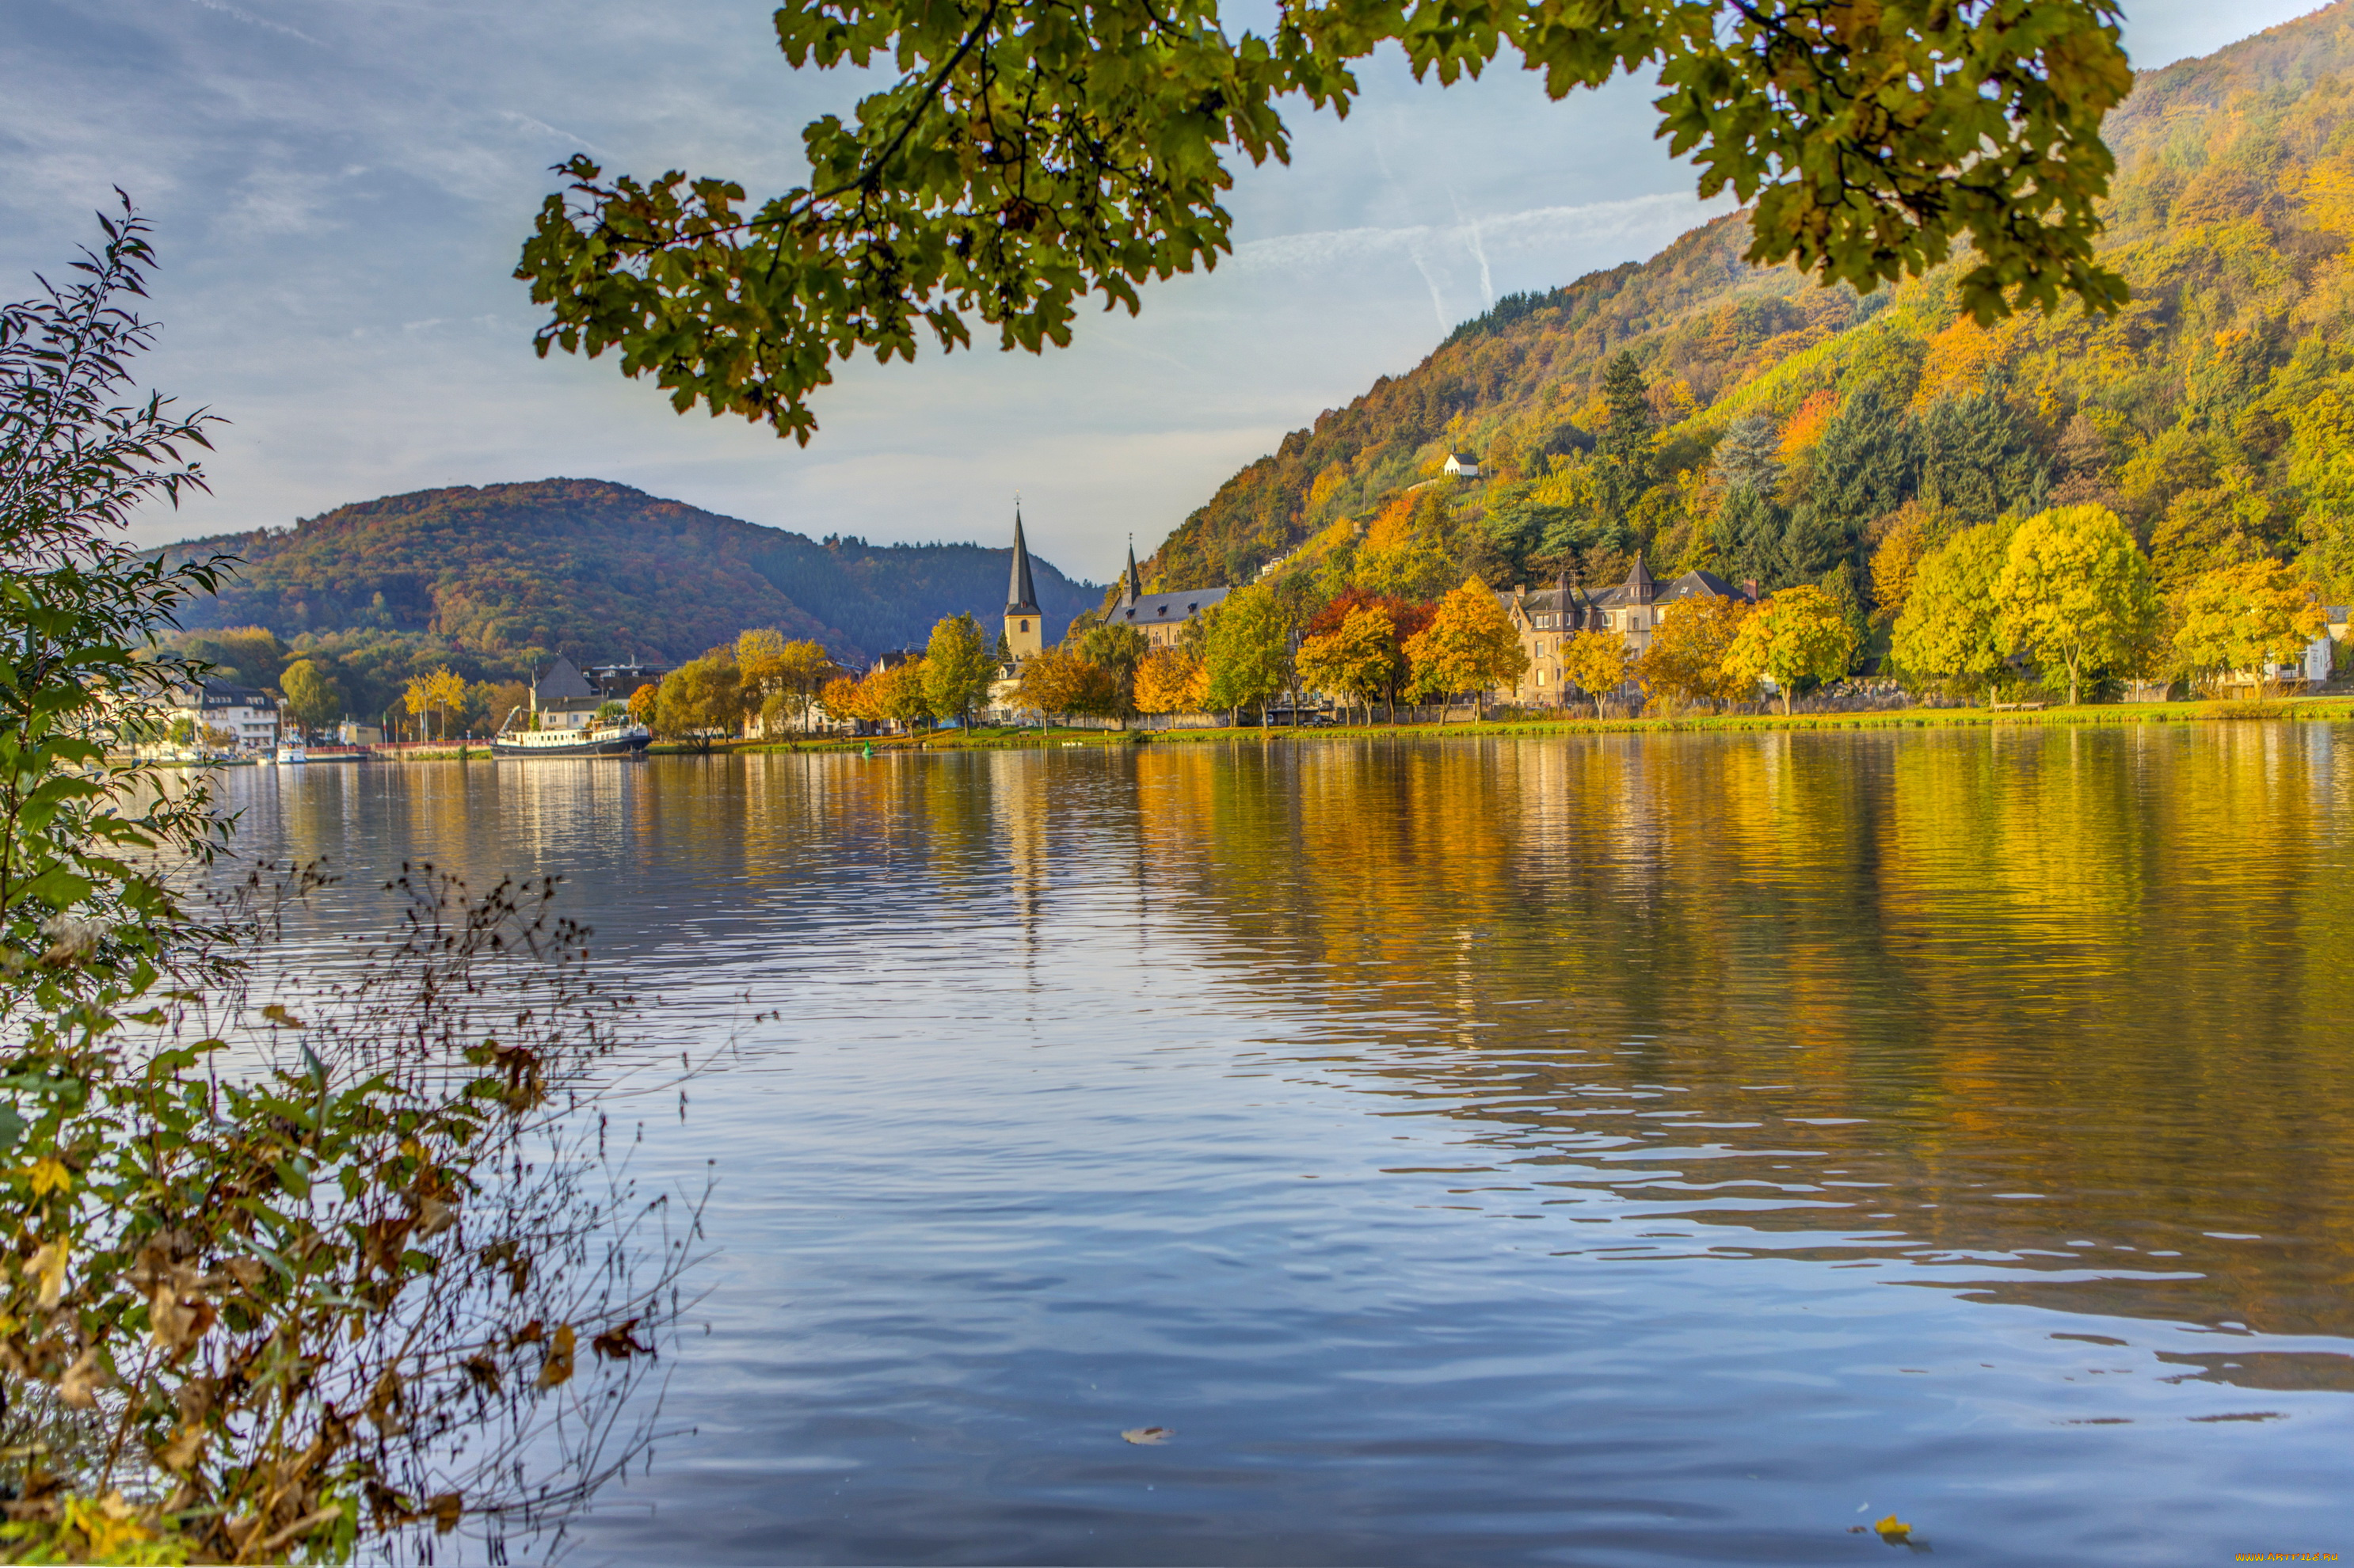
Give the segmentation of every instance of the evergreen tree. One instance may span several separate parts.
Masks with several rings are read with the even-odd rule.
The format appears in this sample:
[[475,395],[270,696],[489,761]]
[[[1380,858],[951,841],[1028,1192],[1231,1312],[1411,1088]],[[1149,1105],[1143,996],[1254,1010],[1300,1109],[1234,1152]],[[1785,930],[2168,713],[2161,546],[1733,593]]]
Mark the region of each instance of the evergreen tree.
[[1718,514],[1712,531],[1722,570],[1735,582],[1780,580],[1780,543],[1788,520],[1786,512],[1768,493],[1743,487],[1731,491]]
[[1856,649],[1861,652],[1870,635],[1868,609],[1858,586],[1857,574],[1852,562],[1843,558],[1820,577],[1819,586],[1837,608],[1850,630]]
[[1712,456],[1712,471],[1716,483],[1729,493],[1748,491],[1758,496],[1770,497],[1779,485],[1782,469],[1778,452],[1778,436],[1772,417],[1760,413],[1748,415],[1734,422],[1720,440]]
[[1804,503],[1790,510],[1767,557],[1762,577],[1774,590],[1817,581],[1846,551],[1850,541],[1848,528],[1810,503]]
[[1596,488],[1606,516],[1622,521],[1636,500],[1652,484],[1655,462],[1653,421],[1642,375],[1631,353],[1624,350],[1610,362],[1603,376],[1602,394],[1609,411],[1597,447]]
[[2050,489],[2051,466],[2028,419],[2008,398],[1997,392],[1941,399],[1914,422],[1919,468],[1916,485],[1970,524],[1991,521],[2007,511],[2033,512],[2041,510]]
[[1810,515],[1807,547],[1788,554],[1794,581],[1810,581],[1829,566],[1830,558],[1848,552],[1872,519],[1898,509],[1916,490],[1918,467],[1914,430],[1879,387],[1868,384],[1852,392],[1827,425],[1811,452],[1804,503],[1796,509]]

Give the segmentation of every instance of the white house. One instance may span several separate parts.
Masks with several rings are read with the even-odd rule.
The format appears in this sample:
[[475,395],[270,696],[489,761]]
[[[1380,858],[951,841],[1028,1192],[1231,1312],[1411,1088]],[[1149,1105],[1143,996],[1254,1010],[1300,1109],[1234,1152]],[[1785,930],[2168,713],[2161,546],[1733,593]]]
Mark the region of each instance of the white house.
[[273,750],[279,742],[281,723],[277,703],[263,691],[207,680],[200,689],[175,688],[170,701],[175,716],[186,715],[195,721],[199,745],[207,728],[229,735],[238,751],[249,753]]
[[1477,479],[1479,473],[1479,466],[1476,454],[1461,451],[1449,452],[1443,464],[1444,471],[1452,476],[1468,479]]

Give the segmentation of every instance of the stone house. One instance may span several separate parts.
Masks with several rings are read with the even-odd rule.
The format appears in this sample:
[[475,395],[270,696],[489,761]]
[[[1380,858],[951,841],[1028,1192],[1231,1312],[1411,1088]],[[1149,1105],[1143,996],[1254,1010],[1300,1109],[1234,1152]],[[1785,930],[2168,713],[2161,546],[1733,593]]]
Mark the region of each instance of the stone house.
[[1637,659],[1649,648],[1654,630],[1681,605],[1702,599],[1755,598],[1755,592],[1736,588],[1712,573],[1694,569],[1662,586],[1655,581],[1639,555],[1624,583],[1592,593],[1572,584],[1564,573],[1553,588],[1532,593],[1524,586],[1497,595],[1531,662],[1517,685],[1490,692],[1490,700],[1527,706],[1558,706],[1569,700],[1562,672],[1562,641],[1582,630],[1601,630],[1617,633]]

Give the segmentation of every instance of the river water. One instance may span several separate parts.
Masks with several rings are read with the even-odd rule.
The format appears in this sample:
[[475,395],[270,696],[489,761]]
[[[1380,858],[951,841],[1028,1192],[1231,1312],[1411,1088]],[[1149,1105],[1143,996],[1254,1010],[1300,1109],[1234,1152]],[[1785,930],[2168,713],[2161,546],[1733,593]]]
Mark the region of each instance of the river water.
[[[652,1107],[641,1169],[688,1185],[716,1175],[704,1307],[668,1370],[672,1438],[574,1531],[579,1560],[793,1563],[1851,1563],[1920,1552],[1981,1563],[2222,1563],[2243,1552],[2354,1551],[2354,729],[2254,724],[1142,747],[875,758],[798,756],[239,770],[223,782],[247,853],[338,864],[303,939],[387,925],[383,874],[427,859],[484,886],[501,874],[559,873],[600,954],[646,998],[649,1050],[729,1048],[678,1107]],[[1853,1530],[1895,1513],[1910,1542]]]

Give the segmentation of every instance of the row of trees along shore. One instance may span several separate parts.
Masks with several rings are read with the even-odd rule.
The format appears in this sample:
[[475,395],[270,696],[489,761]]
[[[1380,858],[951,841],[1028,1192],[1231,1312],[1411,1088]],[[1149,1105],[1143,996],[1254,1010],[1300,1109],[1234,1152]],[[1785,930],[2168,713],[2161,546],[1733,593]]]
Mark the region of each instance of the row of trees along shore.
[[[1888,571],[1888,596],[1897,607],[1884,641],[1883,672],[1914,694],[1950,701],[2045,691],[2072,704],[2123,680],[2267,685],[2273,667],[2296,661],[2327,624],[2315,586],[2288,565],[2269,558],[2234,563],[2194,576],[2168,596],[2127,526],[2108,508],[2087,503],[1954,530]],[[1320,694],[1363,711],[1483,698],[1524,680],[1532,661],[1499,597],[1475,577],[1432,602],[1347,587],[1320,604],[1305,601],[1303,575],[1240,589],[1189,626],[1180,643],[1155,649],[1133,629],[1081,620],[1063,641],[1025,661],[1008,706],[1027,716],[1126,719],[1140,715],[1265,712],[1287,694]],[[1559,636],[1563,683],[1595,703],[1634,686],[1651,704],[1675,709],[1755,702],[1769,686],[1788,712],[1800,694],[1854,673],[1875,630],[1852,602],[1819,584],[1797,584],[1758,600],[1693,596],[1670,605],[1639,658],[1618,631],[1590,630]],[[986,706],[1004,660],[970,614],[942,619],[924,652],[859,675],[840,670],[819,645],[755,630],[638,691],[629,711],[666,735],[733,734],[748,717],[855,719],[913,730],[944,721],[968,725]]]

